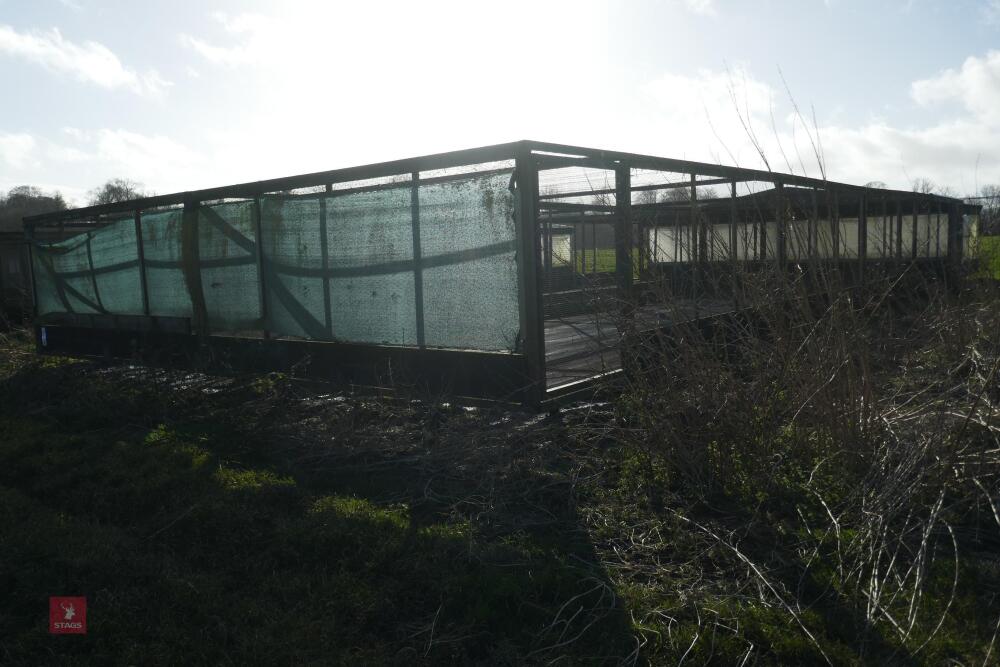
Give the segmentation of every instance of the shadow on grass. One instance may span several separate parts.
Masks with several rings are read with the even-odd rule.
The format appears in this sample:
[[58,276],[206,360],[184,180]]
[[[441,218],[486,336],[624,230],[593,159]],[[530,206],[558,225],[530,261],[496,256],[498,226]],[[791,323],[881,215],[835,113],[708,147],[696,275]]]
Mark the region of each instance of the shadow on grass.
[[[425,406],[389,405],[340,397],[293,397],[282,378],[250,382],[49,360],[22,367],[0,381],[0,554],[0,663],[13,664],[93,662],[131,664],[363,664],[572,662],[615,663],[628,659],[635,647],[629,621],[577,515],[574,489],[578,467],[554,447],[563,425],[522,415]],[[54,637],[46,634],[49,595],[87,596],[89,629],[86,637]]]

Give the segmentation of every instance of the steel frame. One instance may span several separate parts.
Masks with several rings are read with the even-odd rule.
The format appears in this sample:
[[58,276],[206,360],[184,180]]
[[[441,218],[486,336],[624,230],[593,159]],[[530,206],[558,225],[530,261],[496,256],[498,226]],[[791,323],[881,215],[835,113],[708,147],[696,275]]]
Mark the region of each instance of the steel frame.
[[[585,220],[595,213],[614,223],[617,288],[627,304],[633,295],[632,251],[636,247],[635,224],[644,232],[643,222],[636,223],[632,193],[691,187],[690,202],[676,206],[691,208],[692,233],[697,233],[692,271],[696,281],[710,259],[706,225],[699,213],[698,186],[726,185],[730,195],[730,263],[745,261],[737,259],[737,184],[751,182],[772,183],[775,191],[775,217],[778,232],[773,257],[779,267],[788,264],[786,202],[788,186],[811,189],[811,204],[808,255],[815,254],[819,192],[825,201],[836,261],[840,254],[839,224],[845,198],[858,201],[858,251],[856,262],[862,272],[866,261],[868,201],[874,196],[895,201],[896,247],[902,259],[903,202],[910,200],[915,231],[919,205],[935,206],[947,213],[948,261],[961,261],[961,203],[958,199],[893,190],[880,190],[797,175],[528,140],[367,165],[170,194],[26,217],[24,222],[26,238],[31,245],[38,229],[57,225],[92,229],[108,216],[131,215],[135,221],[145,317],[150,317],[142,236],[142,213],[164,207],[183,207],[187,243],[196,243],[197,208],[201,203],[230,199],[252,200],[255,204],[257,235],[261,238],[260,197],[269,193],[307,188],[322,188],[330,195],[409,185],[413,190],[412,219],[415,257],[418,261],[420,224],[416,195],[418,184],[461,178],[468,174],[423,177],[421,172],[513,161],[514,175],[520,340],[514,354],[499,355],[452,350],[427,350],[423,343],[422,312],[418,329],[419,346],[408,350],[387,346],[294,341],[268,341],[298,350],[322,350],[330,358],[343,359],[341,353],[330,355],[331,346],[344,345],[344,349],[363,350],[365,359],[391,358],[403,366],[441,374],[434,386],[447,386],[447,376],[459,374],[469,357],[489,359],[489,365],[473,364],[478,368],[504,369],[498,372],[523,384],[513,400],[537,406],[560,397],[546,392],[546,378],[541,243],[543,212],[575,213]],[[615,188],[540,195],[539,172],[570,167],[591,167],[615,172]],[[33,298],[36,333],[41,340],[41,327],[62,327],[61,333],[46,338],[59,341],[58,349],[68,351],[92,350],[98,337],[111,331],[118,347],[128,330],[90,329],[77,318],[43,321],[37,317],[37,297]],[[479,385],[464,374],[463,393],[510,401],[511,381],[496,383],[484,378]],[[631,169],[642,169],[688,176],[679,182],[631,185]],[[203,338],[220,338],[208,335],[203,302],[196,299],[192,330]],[[189,346],[184,335],[172,333],[158,337],[144,336],[146,344]],[[407,181],[334,189],[335,184],[406,175]],[[266,312],[264,259],[258,242],[256,249],[262,317]],[[562,201],[597,194],[615,195],[614,206]],[[761,226],[758,242],[758,261],[765,260],[765,229]],[[422,294],[419,268],[415,274],[418,311]],[[34,293],[34,247],[29,262]],[[245,345],[257,349],[262,341],[247,338]],[[912,257],[917,255],[916,233],[912,235]],[[74,348],[74,337],[88,339]],[[579,393],[581,386],[574,386],[566,395]],[[224,344],[239,347],[238,339]],[[425,363],[428,354],[435,364]],[[47,344],[46,351],[59,351]]]

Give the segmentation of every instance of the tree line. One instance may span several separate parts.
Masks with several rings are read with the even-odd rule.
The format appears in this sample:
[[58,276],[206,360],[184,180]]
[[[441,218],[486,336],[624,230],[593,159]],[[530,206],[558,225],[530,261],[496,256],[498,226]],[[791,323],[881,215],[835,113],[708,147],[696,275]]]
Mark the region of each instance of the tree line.
[[[58,191],[47,192],[38,187],[29,185],[14,186],[5,193],[0,192],[0,231],[13,231],[21,229],[23,217],[67,209],[68,205],[63,195]],[[154,194],[146,190],[142,184],[126,178],[113,178],[87,193],[87,205],[98,205],[133,200],[149,196]]]

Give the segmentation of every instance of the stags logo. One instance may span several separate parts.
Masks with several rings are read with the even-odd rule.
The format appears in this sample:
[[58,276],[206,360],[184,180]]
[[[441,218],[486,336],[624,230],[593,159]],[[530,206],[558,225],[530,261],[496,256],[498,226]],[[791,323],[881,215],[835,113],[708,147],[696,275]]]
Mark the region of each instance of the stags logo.
[[86,597],[50,597],[50,617],[49,630],[51,634],[86,634]]

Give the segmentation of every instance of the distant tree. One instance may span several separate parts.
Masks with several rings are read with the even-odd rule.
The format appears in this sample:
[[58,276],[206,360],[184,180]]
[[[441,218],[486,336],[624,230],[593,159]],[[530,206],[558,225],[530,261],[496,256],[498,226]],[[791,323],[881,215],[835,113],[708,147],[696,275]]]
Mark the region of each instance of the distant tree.
[[982,206],[980,221],[980,233],[993,235],[1000,234],[1000,185],[991,184],[982,187],[980,191],[980,196],[971,201]]
[[877,181],[871,181],[866,183],[864,187],[874,189],[887,189],[887,185],[885,182],[876,180]]
[[90,205],[98,205],[122,202],[142,198],[150,195],[143,188],[142,184],[129,179],[115,178],[109,180],[101,186],[92,190],[88,194],[88,201]]
[[34,186],[23,185],[12,188],[5,194],[0,194],[0,230],[13,231],[21,229],[22,225],[22,218],[26,216],[61,210],[65,210],[67,206],[62,194],[57,191],[49,194]]
[[[687,202],[691,200],[691,191],[690,186],[686,185],[683,187],[673,188],[665,190],[661,196],[661,201],[668,202]],[[697,196],[698,200],[709,200],[718,198],[718,194],[714,188],[700,185],[697,189]]]

